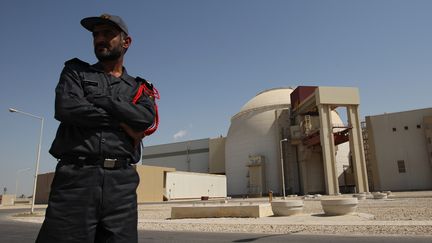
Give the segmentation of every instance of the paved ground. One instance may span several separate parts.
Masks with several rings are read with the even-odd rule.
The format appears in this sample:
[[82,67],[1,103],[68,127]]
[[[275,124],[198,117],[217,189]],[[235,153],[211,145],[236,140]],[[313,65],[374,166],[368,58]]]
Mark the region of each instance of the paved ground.
[[[281,242],[323,243],[329,242],[334,243],[344,243],[346,242],[355,243],[430,243],[432,238],[425,236],[369,236],[323,235],[287,234],[267,234],[245,233],[224,233],[202,232],[184,232],[162,231],[149,231],[139,230],[139,243],[156,242],[162,243],[166,242],[187,243],[191,242],[206,243],[237,242],[264,242],[268,243]],[[4,209],[0,211],[0,232],[1,238],[0,242],[15,243],[32,243],[34,242],[40,227],[40,223],[29,223],[15,220],[11,220],[11,215],[21,214],[29,209]]]
[[3,208],[0,212],[0,236],[1,234],[0,242],[11,243],[27,243],[34,242],[38,231],[40,227],[40,224],[37,224],[17,221],[10,218],[10,215],[17,213],[22,211],[19,209],[5,209]]

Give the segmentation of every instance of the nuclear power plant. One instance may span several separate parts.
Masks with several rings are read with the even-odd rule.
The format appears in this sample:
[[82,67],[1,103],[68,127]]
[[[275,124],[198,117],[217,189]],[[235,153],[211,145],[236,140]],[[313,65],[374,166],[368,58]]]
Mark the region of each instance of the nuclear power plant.
[[[140,179],[140,184],[137,190],[138,202],[146,202],[182,199],[240,197],[258,197],[270,194],[281,196],[315,194],[337,195],[343,193],[358,193],[372,191],[432,190],[432,108],[384,114],[366,117],[365,122],[360,122],[359,111],[360,102],[358,89],[349,87],[300,86],[296,88],[275,88],[260,92],[243,105],[233,116],[226,136],[185,141],[144,147],[141,164],[136,166]],[[36,203],[47,203],[53,172],[39,175],[36,196]]]
[[[358,109],[360,103],[358,89],[354,88],[301,86],[295,89],[289,88],[277,88],[264,91],[259,93],[245,104],[231,119],[231,123],[226,137],[188,141],[147,147],[143,156],[143,164],[157,166],[170,167],[183,171],[226,175],[227,185],[227,194],[233,196],[261,196],[271,192],[279,194],[305,194],[318,193],[334,195],[342,191],[367,192],[368,186],[365,160]],[[337,107],[346,107],[348,121],[345,125],[336,111]]]

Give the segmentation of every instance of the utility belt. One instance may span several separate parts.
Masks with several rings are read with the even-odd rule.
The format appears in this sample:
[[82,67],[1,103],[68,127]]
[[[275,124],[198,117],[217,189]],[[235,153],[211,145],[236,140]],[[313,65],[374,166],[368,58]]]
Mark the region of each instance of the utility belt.
[[74,156],[68,155],[66,156],[62,156],[58,161],[63,164],[72,164],[78,166],[91,165],[95,165],[100,166],[103,168],[110,169],[114,169],[125,168],[132,163],[132,159],[128,158],[108,158],[94,157],[78,156]]

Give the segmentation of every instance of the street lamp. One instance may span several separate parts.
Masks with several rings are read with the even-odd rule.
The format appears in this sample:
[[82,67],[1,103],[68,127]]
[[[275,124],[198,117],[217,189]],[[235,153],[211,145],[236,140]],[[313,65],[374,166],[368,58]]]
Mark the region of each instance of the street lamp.
[[18,196],[18,187],[19,183],[17,182],[19,182],[18,178],[20,173],[23,172],[30,170],[30,168],[27,168],[19,170],[16,172],[16,181],[15,196],[16,194],[15,198],[19,197]]
[[37,152],[36,165],[34,178],[33,193],[32,197],[31,214],[35,213],[34,212],[35,196],[36,192],[37,180],[39,166],[41,147],[43,130],[44,118],[26,112],[20,111],[16,109],[12,108],[9,108],[9,112],[16,113],[20,113],[40,120],[41,122],[40,133],[38,147]]
[[289,140],[286,138],[281,140],[280,141],[280,150],[281,166],[281,173],[282,183],[283,199],[286,199],[285,190],[285,183],[284,172],[284,168],[283,151],[282,142],[286,142]]

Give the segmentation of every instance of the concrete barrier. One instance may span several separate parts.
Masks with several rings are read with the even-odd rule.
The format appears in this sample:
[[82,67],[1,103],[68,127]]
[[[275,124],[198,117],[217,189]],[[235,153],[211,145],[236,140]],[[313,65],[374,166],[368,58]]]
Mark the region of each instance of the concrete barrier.
[[304,213],[303,212],[303,208],[304,204],[303,200],[295,200],[291,199],[285,200],[281,199],[283,200],[273,200],[271,203],[273,214],[276,216],[287,216]]
[[366,198],[366,193],[357,193],[359,194],[354,194],[353,197],[357,198],[359,200],[365,200]]
[[194,218],[208,218],[231,217],[242,217],[240,218],[250,217],[254,218],[265,217],[273,215],[269,202],[264,204],[235,205],[226,204],[218,205],[206,205],[184,206],[171,207],[171,219]]
[[375,192],[372,193],[374,199],[387,199],[388,196],[387,193]]
[[16,198],[14,202],[15,205],[20,204],[31,204],[32,201],[31,200],[33,199],[29,198]]
[[342,215],[354,213],[357,208],[358,203],[358,199],[356,198],[344,198],[340,197],[342,198],[330,198],[322,199],[321,202],[322,207],[325,214],[325,215],[332,216]]

